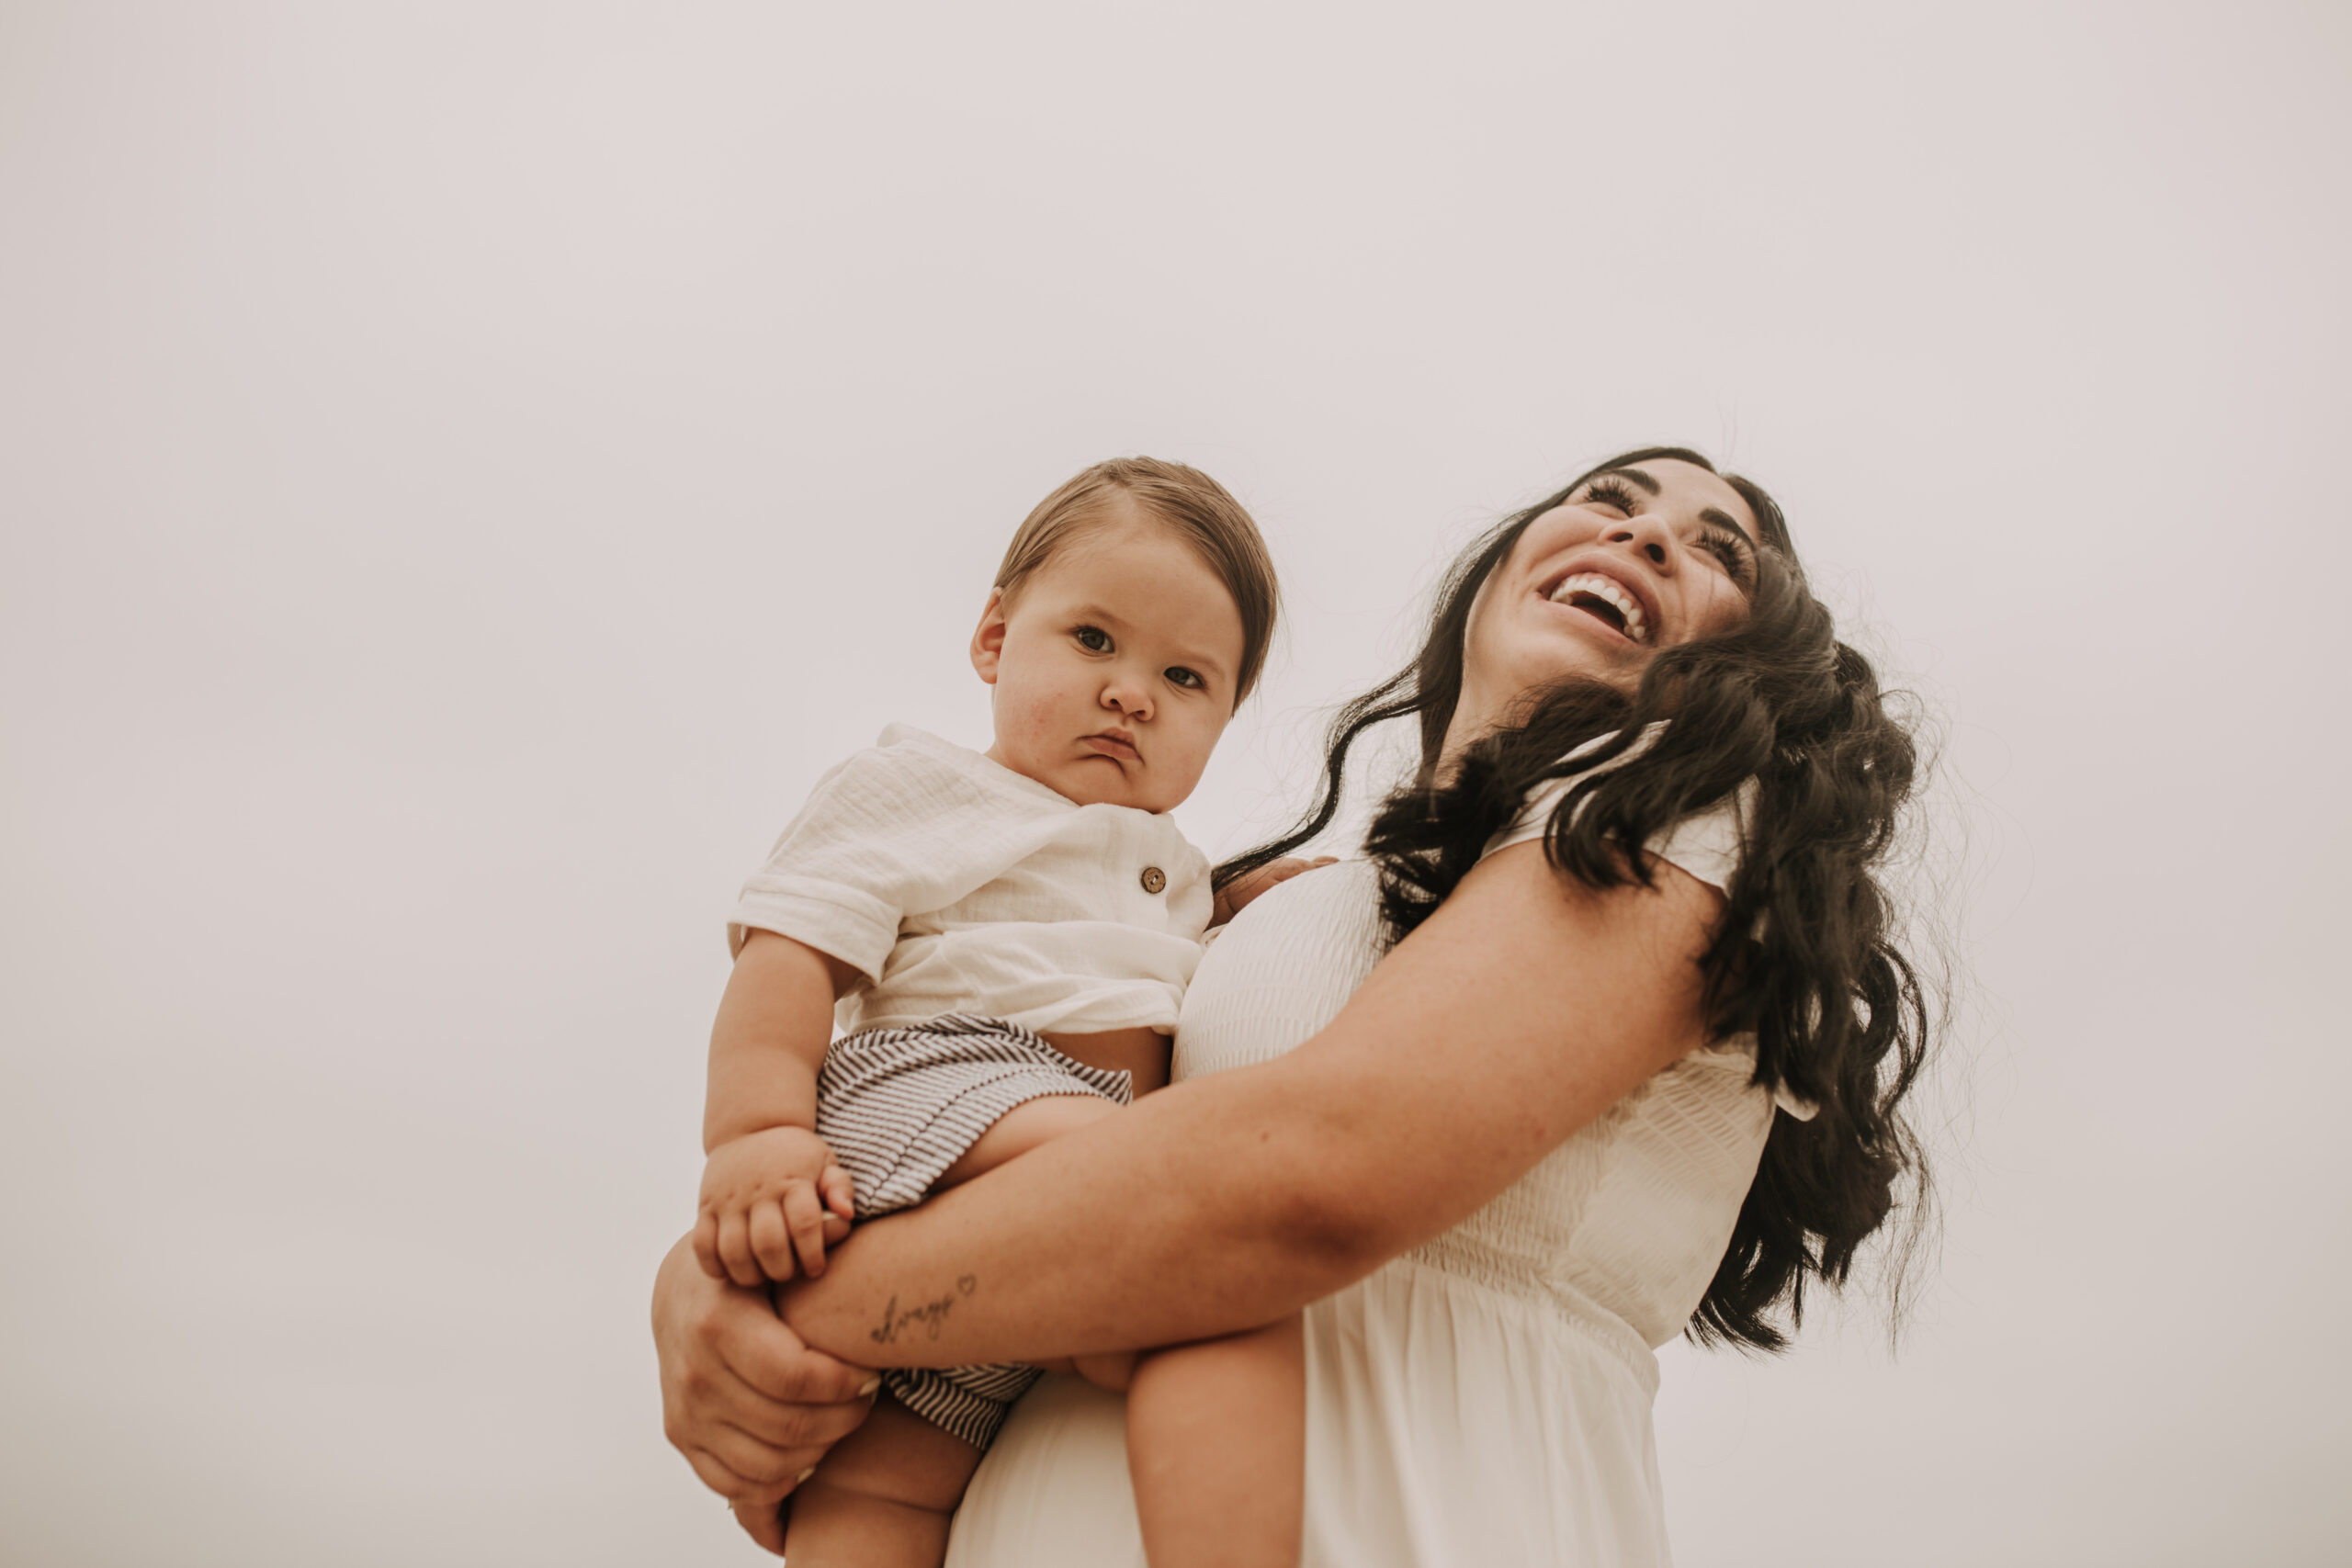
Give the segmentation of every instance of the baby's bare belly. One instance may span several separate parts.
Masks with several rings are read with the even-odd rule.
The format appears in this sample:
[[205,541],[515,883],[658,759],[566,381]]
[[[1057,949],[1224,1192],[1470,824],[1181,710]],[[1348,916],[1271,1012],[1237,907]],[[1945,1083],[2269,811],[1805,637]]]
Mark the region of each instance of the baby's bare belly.
[[1089,1066],[1129,1072],[1137,1097],[1165,1086],[1168,1079],[1171,1037],[1148,1027],[1088,1033],[1046,1032],[1043,1037],[1058,1050]]

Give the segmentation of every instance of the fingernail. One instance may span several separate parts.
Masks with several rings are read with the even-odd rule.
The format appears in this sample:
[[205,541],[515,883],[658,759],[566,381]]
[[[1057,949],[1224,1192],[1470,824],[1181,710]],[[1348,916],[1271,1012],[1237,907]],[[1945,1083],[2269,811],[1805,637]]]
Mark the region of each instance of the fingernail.
[[862,1397],[872,1394],[879,1389],[881,1379],[877,1373],[866,1380],[857,1390],[857,1394]]
[[800,1472],[796,1479],[796,1485],[805,1483],[816,1472],[816,1466],[811,1466]]

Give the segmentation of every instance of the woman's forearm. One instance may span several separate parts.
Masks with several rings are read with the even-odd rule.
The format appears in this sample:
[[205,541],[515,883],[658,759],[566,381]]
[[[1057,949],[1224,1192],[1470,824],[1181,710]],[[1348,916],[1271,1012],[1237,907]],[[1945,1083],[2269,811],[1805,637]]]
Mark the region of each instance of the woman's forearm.
[[782,1294],[785,1318],[811,1345],[865,1365],[954,1365],[1132,1349],[1211,1336],[1272,1320],[1360,1276],[1378,1260],[1363,1256],[1360,1241],[1318,1223],[1303,1164],[1317,1138],[1296,1124],[1272,1137],[1256,1108],[1294,1100],[1303,1075],[1279,1062],[1179,1086],[1075,1134],[1055,1141],[907,1213],[861,1226],[832,1256],[824,1278]]
[[1696,964],[1717,906],[1713,893],[1673,873],[1656,889],[1588,890],[1557,878],[1531,844],[1493,856],[1381,966],[1331,1027],[1280,1060],[1185,1083],[1016,1159],[912,1211],[859,1228],[819,1280],[781,1292],[785,1318],[810,1345],[863,1365],[941,1366],[1136,1349],[1253,1327],[1319,1298],[1467,1215],[1631,1089],[1703,1039]]

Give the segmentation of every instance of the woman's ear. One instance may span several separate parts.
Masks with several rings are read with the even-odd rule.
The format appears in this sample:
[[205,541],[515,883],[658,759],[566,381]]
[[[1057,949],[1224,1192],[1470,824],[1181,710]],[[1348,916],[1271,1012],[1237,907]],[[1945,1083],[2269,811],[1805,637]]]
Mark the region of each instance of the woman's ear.
[[992,685],[996,683],[1006,629],[1004,593],[1001,589],[992,589],[970,645],[970,658],[975,670],[984,682]]

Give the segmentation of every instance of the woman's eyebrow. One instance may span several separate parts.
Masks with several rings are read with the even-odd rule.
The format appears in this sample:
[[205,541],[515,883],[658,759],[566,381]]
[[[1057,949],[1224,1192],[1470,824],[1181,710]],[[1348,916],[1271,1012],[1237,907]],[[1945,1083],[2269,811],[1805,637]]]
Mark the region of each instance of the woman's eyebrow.
[[1629,479],[1652,496],[1659,495],[1661,490],[1660,482],[1638,468],[1627,468],[1607,471]]

